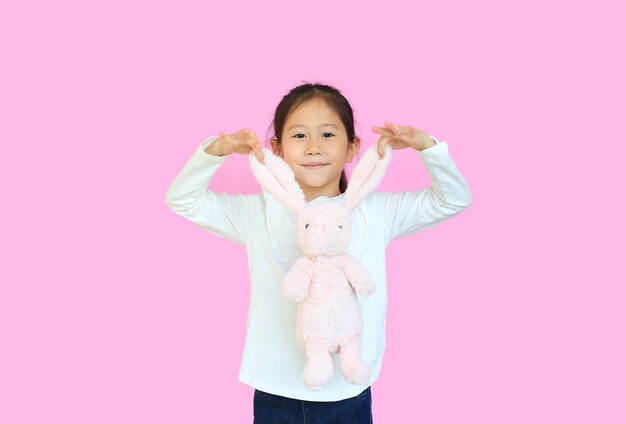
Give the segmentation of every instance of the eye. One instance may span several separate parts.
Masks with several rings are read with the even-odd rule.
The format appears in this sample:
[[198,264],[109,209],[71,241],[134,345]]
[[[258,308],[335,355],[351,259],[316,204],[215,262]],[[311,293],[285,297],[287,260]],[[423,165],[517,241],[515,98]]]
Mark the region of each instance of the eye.
[[305,223],[305,228],[308,228],[309,226],[308,222],[306,225]]
[[[305,137],[305,135],[301,133],[299,133],[294,135],[293,134],[293,138],[301,139]],[[335,135],[335,134],[328,132],[322,134],[323,136],[327,136],[323,138],[328,138],[336,136]],[[300,137],[301,136],[303,137]]]
[[341,229],[343,228],[341,225],[337,226]]

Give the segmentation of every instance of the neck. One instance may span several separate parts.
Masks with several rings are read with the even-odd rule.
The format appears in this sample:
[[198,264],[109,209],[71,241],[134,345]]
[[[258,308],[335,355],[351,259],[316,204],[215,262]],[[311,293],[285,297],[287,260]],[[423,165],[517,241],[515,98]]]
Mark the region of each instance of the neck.
[[316,191],[308,191],[303,189],[306,201],[309,202],[321,196],[330,197],[334,197],[338,196],[343,193],[341,193],[338,189],[334,191],[322,191],[324,190]]

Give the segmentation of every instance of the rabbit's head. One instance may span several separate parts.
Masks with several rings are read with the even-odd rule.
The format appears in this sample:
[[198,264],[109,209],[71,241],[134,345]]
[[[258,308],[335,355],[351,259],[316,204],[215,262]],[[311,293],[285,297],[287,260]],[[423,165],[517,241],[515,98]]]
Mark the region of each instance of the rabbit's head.
[[343,204],[328,202],[330,203],[308,206],[303,208],[297,217],[297,231],[299,244],[305,254],[310,255],[325,255],[330,256],[340,254],[346,251],[350,244],[351,238],[351,222],[350,211]]
[[354,169],[342,203],[331,202],[314,205],[308,205],[303,192],[295,179],[294,173],[283,159],[275,155],[268,149],[263,149],[265,156],[264,165],[259,162],[252,151],[249,156],[252,171],[260,185],[297,216],[297,228],[299,244],[305,254],[310,255],[326,255],[330,256],[343,253],[348,249],[351,239],[351,213],[369,193],[375,190],[381,181],[391,160],[391,146],[386,145],[384,159],[379,159],[375,143],[364,154]]

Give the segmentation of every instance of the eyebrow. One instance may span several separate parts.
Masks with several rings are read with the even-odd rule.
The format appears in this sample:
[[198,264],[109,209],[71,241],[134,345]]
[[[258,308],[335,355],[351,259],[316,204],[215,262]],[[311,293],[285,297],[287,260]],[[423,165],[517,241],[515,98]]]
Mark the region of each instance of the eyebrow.
[[[319,125],[319,127],[330,126],[338,129],[339,128],[335,125],[331,123],[323,123]],[[288,131],[296,127],[305,127],[306,129],[306,126],[302,124],[295,124],[293,125],[292,125],[287,129]]]

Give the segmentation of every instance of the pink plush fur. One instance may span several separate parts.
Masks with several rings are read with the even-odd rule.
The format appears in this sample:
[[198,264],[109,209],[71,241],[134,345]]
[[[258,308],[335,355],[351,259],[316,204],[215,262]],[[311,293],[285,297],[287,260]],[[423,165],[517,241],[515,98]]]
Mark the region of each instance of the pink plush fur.
[[263,149],[265,156],[265,165],[260,164],[253,151],[249,154],[251,169],[260,185],[297,216],[298,241],[305,256],[297,260],[285,276],[282,287],[285,297],[299,302],[296,332],[298,344],[305,350],[307,361],[302,377],[307,386],[313,390],[321,390],[331,378],[334,370],[331,354],[339,354],[341,371],[346,380],[357,385],[368,385],[371,374],[369,369],[361,359],[361,337],[363,330],[363,319],[357,295],[368,296],[375,292],[375,282],[367,269],[347,252],[351,239],[351,214],[361,201],[378,186],[384,175],[391,159],[391,147],[386,144],[384,158],[380,160],[375,145],[371,145],[354,169],[342,204],[332,202],[310,206],[287,163],[267,149]]

